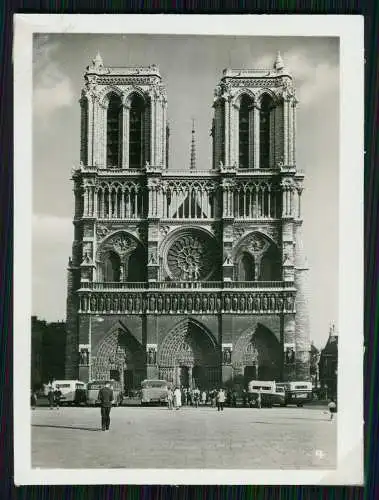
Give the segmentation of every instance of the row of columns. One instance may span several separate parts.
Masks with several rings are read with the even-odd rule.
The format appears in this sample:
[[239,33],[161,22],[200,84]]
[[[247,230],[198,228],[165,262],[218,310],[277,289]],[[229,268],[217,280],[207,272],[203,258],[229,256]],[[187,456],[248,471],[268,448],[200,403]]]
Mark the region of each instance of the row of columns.
[[[85,164],[92,166],[106,167],[107,157],[107,112],[108,106],[107,102],[101,102],[98,96],[89,95],[83,97],[81,101],[82,125],[81,130],[82,156],[81,160]],[[144,119],[144,130],[142,136],[142,140],[145,159],[150,159],[150,164],[166,168],[166,152],[167,144],[166,140],[167,112],[167,102],[164,96],[151,94],[150,104],[146,108]],[[129,168],[130,103],[125,101],[121,104],[122,110],[120,140],[122,145],[121,152],[121,162],[119,166],[125,169]]]
[[[270,114],[270,156],[269,167],[274,169],[281,160],[286,165],[295,165],[296,115],[296,100],[293,96],[284,100],[279,104],[272,107]],[[226,166],[239,165],[239,104],[228,98],[217,102],[214,106],[215,131],[213,139],[216,143],[214,148],[215,154],[214,162],[217,167],[221,160]],[[249,118],[249,169],[256,169],[267,166],[260,165],[260,107],[255,103],[250,107]]]
[[[211,199],[212,194],[205,190],[195,190],[189,189],[185,191],[174,189],[170,191],[170,203],[167,198],[168,190],[164,192],[162,207],[160,211],[161,203],[160,196],[162,192],[159,186],[148,186],[148,215],[151,217],[199,219],[213,218],[215,209]],[[115,191],[96,190],[95,186],[85,186],[83,194],[83,217],[116,218],[130,218],[143,217],[145,209],[144,193],[143,189]],[[259,189],[236,192],[232,185],[225,185],[222,192],[223,202],[223,217],[253,218],[278,217],[277,191]],[[301,188],[296,189],[291,186],[282,186],[282,216],[301,217]]]

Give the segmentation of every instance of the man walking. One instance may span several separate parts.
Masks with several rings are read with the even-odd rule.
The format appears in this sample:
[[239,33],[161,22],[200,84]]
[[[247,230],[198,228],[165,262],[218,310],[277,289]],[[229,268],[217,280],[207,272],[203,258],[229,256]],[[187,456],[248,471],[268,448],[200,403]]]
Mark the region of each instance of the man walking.
[[217,395],[217,401],[218,411],[223,411],[224,407],[225,399],[225,393],[223,389],[221,387]]
[[173,409],[173,392],[170,386],[167,391],[167,395],[168,409],[171,410]]
[[101,421],[102,431],[109,430],[110,424],[110,413],[114,397],[113,395],[113,391],[110,386],[110,383],[107,382],[104,387],[101,388],[99,392],[98,399],[100,400],[101,410]]

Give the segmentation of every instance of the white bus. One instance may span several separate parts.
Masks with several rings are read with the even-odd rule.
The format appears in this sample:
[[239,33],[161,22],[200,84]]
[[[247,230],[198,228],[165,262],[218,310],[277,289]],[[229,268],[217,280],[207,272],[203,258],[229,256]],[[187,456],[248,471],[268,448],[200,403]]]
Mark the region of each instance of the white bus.
[[78,380],[54,380],[51,385],[54,391],[58,389],[61,393],[60,404],[66,404],[70,405],[77,404],[86,403],[86,384]]
[[313,398],[312,387],[312,382],[304,381],[294,381],[290,382],[283,382],[277,383],[277,387],[284,388],[285,392],[285,405],[290,404],[294,404],[301,408],[305,403],[311,402]]

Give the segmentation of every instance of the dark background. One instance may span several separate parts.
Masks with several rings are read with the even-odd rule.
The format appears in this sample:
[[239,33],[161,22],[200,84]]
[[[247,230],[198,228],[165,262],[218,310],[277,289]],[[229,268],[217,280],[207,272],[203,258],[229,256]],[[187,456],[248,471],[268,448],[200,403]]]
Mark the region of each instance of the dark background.
[[[0,204],[0,426],[0,498],[18,498],[28,500],[57,498],[74,499],[164,499],[235,499],[250,498],[254,499],[335,498],[379,498],[379,463],[378,454],[379,432],[379,377],[378,342],[379,308],[376,258],[379,254],[378,221],[379,193],[378,157],[377,136],[379,116],[378,101],[378,44],[379,4],[377,0],[366,1],[342,0],[338,1],[252,0],[160,1],[156,0],[104,1],[91,2],[78,0],[38,1],[2,0],[0,7]],[[365,16],[365,55],[366,59],[365,78],[365,220],[364,231],[365,253],[364,274],[365,278],[365,302],[364,311],[365,333],[365,474],[365,488],[351,487],[316,487],[196,486],[192,487],[156,486],[95,486],[83,487],[57,486],[15,487],[13,479],[13,403],[12,399],[13,345],[13,287],[12,278],[13,256],[13,128],[12,17],[14,13],[151,13],[210,14],[352,14]],[[362,395],[351,393],[352,404]]]

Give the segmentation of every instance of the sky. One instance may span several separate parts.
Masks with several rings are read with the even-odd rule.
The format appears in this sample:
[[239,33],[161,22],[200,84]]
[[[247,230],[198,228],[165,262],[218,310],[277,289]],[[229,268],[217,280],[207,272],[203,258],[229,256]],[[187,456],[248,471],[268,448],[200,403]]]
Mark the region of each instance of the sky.
[[195,119],[197,169],[210,169],[212,147],[210,131],[213,114],[213,91],[220,79],[224,68],[271,68],[279,49],[286,66],[293,74],[298,101],[296,150],[297,168],[305,172],[304,191],[302,196],[303,222],[303,246],[308,259],[310,296],[309,305],[311,338],[317,347],[322,347],[327,340],[330,322],[338,319],[338,236],[339,118],[339,51],[338,38],[314,37],[254,37],[159,35],[116,35],[64,34],[35,35],[33,51],[33,143],[32,314],[48,321],[64,320],[66,315],[67,265],[73,238],[73,199],[71,169],[79,163],[80,143],[80,110],[79,101],[85,69],[99,50],[106,66],[132,66],[157,64],[167,89],[170,130],[169,167],[176,170],[189,169],[192,119]]

